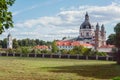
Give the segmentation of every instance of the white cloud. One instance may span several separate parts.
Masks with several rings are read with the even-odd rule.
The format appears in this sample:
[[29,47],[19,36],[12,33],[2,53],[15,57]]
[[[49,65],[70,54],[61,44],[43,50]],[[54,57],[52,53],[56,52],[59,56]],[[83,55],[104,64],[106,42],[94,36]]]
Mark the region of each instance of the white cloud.
[[[101,24],[105,24],[107,26],[109,24],[114,24],[118,22],[119,20],[120,22],[120,5],[116,3],[112,3],[111,5],[103,6],[88,6],[88,5],[77,7],[78,8],[74,7],[74,6],[68,9],[61,8],[61,11],[54,16],[49,16],[51,17],[46,16],[34,19],[28,20],[21,22],[16,23],[15,26],[17,27],[24,28],[22,27],[26,28],[31,29],[31,32],[36,32],[37,34],[34,34],[34,36],[36,35],[38,38],[38,34],[41,35],[44,35],[44,37],[47,37],[48,35],[52,37],[53,37],[52,34],[53,35],[57,35],[55,36],[53,36],[55,37],[59,36],[60,38],[59,34],[60,35],[65,36],[74,35],[78,36],[79,34],[79,28],[80,24],[84,21],[84,16],[86,12],[86,10],[89,14],[91,23],[95,26],[95,25],[98,21]],[[110,28],[106,27],[107,28],[106,30]],[[110,34],[109,31],[108,34]],[[26,35],[25,33],[24,35]]]

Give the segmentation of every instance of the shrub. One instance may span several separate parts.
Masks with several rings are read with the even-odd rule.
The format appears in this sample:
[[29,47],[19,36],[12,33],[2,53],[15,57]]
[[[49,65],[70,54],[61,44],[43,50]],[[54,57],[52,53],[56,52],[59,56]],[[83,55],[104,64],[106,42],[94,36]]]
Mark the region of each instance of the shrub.
[[108,54],[104,52],[96,52],[96,55],[101,56],[106,56]]
[[116,77],[111,80],[120,80],[120,77]]
[[13,49],[7,49],[7,51],[5,52],[10,53],[14,53]]
[[21,51],[23,55],[23,56],[27,56],[27,54],[31,52],[30,48],[26,47],[22,47],[21,50]]

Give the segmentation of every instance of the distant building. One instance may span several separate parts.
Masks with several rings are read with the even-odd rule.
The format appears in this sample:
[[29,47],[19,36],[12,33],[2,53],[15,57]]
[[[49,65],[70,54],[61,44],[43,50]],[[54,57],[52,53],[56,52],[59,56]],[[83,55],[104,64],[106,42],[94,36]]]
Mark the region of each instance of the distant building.
[[9,33],[7,37],[7,49],[12,49],[13,44],[12,39],[12,37],[10,33]]
[[56,41],[56,44],[59,49],[60,50],[65,49],[66,50],[70,50],[74,48],[76,46],[82,46],[87,48],[91,48],[94,49],[94,46],[90,44],[86,43],[81,43],[78,41]]
[[96,50],[99,46],[100,47],[106,45],[106,33],[103,23],[100,29],[99,23],[98,22],[95,29],[93,25],[91,25],[88,13],[86,11],[85,19],[83,23],[81,24],[79,32],[79,36],[77,40],[79,41],[83,41],[85,43],[93,44]]
[[113,50],[115,47],[115,45],[106,45],[102,46],[97,49],[99,53],[100,52],[109,52],[107,53],[112,52],[113,52]]
[[49,47],[45,45],[38,45],[33,48],[37,49],[44,50],[49,50]]
[[[105,28],[103,24],[100,26],[98,22],[95,27],[90,23],[90,21],[88,13],[86,12],[85,16],[85,20],[84,21],[80,26],[79,32],[79,36],[75,38],[66,38],[62,40],[57,42],[57,45],[59,49],[67,49],[67,50],[71,49],[75,46],[82,45],[85,47],[90,48],[92,48],[99,51],[100,52],[110,52],[113,50],[111,49],[115,47],[111,45],[106,45],[106,33]],[[74,44],[76,45],[71,45]]]

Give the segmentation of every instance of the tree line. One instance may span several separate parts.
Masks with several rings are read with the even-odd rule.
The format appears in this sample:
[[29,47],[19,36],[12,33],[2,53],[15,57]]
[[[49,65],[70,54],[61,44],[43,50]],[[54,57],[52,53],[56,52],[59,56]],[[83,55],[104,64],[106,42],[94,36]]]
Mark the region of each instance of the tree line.
[[[26,47],[32,47],[38,45],[48,45],[48,46],[52,44],[53,43],[49,41],[45,41],[37,39],[33,39],[25,38],[27,39],[16,40],[18,39],[13,39],[13,48]],[[3,48],[7,48],[7,38],[6,38],[2,40],[0,40],[0,47]]]

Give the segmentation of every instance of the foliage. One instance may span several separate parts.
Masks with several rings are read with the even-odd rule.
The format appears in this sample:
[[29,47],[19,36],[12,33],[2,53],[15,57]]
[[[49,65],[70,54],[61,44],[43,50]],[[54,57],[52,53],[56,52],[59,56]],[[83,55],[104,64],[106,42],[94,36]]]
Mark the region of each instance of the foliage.
[[85,55],[90,55],[92,51],[92,49],[83,47],[84,46],[75,46],[73,49],[72,53],[76,54]]
[[12,49],[7,49],[6,52],[9,53],[14,53],[14,50]]
[[21,48],[18,48],[14,49],[15,53],[22,53],[22,49]]
[[13,48],[15,48],[15,49],[19,47],[18,43],[16,39],[13,39]]
[[65,49],[63,49],[59,51],[61,52],[59,53],[64,54],[68,54],[70,52]]
[[[52,44],[52,42],[46,41],[48,42],[41,40],[37,39],[33,40],[35,39],[30,39],[29,38],[20,40],[13,39],[13,48],[26,47],[30,46],[43,45],[48,45],[48,46]],[[0,40],[0,46],[3,48],[7,48],[7,38],[6,38],[2,40]]]
[[116,55],[117,59],[115,60],[117,60],[117,64],[120,64],[120,40],[119,42],[120,38],[120,23],[118,23],[115,27],[114,29],[115,33],[115,45],[117,48],[117,54]]
[[110,34],[108,37],[107,41],[106,42],[106,43],[111,45],[115,45],[115,34]]
[[103,52],[96,52],[96,55],[101,56],[107,56],[107,53]]
[[53,41],[52,44],[52,51],[53,53],[57,53],[58,52],[58,48],[56,44],[56,41]]
[[1,41],[1,44],[2,48],[7,48],[7,38],[3,39],[3,41]]
[[120,80],[120,77],[116,77],[111,80]]
[[0,0],[0,34],[2,34],[5,30],[6,29],[10,29],[8,28],[13,27],[12,14],[9,10],[8,12],[8,7],[12,6],[15,1],[16,0]]
[[63,37],[62,40],[64,40],[68,37]]
[[41,53],[48,53],[48,50],[42,50]]
[[76,46],[73,48],[73,52],[76,54],[83,54],[83,48],[85,47],[81,46]]
[[115,39],[115,44],[117,48],[120,48],[120,40],[119,42],[120,38],[120,23],[118,23],[115,27],[114,29],[115,33],[115,37],[116,41]]
[[27,54],[31,52],[31,49],[28,47],[22,47],[21,50],[22,54],[24,55],[22,56],[27,56]]

